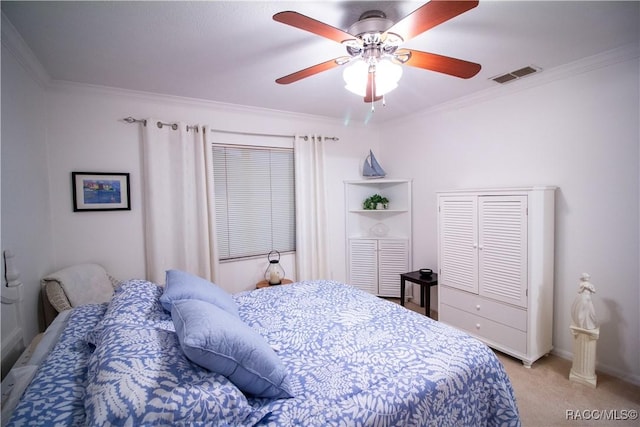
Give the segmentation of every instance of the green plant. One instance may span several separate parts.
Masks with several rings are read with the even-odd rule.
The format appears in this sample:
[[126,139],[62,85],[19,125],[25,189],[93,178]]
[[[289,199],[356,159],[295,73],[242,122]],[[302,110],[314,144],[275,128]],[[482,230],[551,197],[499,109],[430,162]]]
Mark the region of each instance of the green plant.
[[378,203],[384,204],[385,209],[390,201],[385,197],[378,194],[375,194],[371,196],[364,200],[363,205],[363,209],[368,210],[375,210]]

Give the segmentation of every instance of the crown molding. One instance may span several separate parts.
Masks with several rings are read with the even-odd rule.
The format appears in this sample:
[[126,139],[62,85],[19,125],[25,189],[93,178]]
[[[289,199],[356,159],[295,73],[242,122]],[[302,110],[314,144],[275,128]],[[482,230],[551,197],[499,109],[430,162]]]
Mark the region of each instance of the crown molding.
[[280,110],[237,104],[228,103],[200,98],[195,98],[129,89],[60,80],[50,80],[47,86],[50,91],[70,91],[92,93],[122,97],[128,97],[145,101],[163,103],[180,104],[188,106],[237,112],[243,114],[268,115],[290,119],[296,119],[332,125],[338,125],[344,127],[341,119],[330,117]]
[[640,43],[630,43],[613,49],[560,66],[546,70],[536,74],[501,85],[497,83],[494,87],[419,111],[398,119],[386,122],[391,125],[402,124],[428,115],[455,110],[505,96],[567,78],[619,63],[640,58]]
[[15,58],[18,62],[33,79],[36,83],[45,88],[52,80],[40,62],[19,33],[3,12],[1,14],[1,38],[2,46],[6,48]]

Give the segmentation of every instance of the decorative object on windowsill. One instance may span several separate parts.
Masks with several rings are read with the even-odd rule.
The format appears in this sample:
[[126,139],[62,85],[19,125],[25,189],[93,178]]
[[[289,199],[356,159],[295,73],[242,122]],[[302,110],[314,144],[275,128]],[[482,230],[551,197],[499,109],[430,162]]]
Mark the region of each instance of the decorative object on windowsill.
[[280,258],[280,253],[276,250],[272,250],[268,255],[269,265],[265,271],[264,278],[268,281],[270,285],[279,285],[285,276],[285,272],[279,262]]
[[570,381],[577,382],[595,388],[597,384],[597,377],[595,373],[596,353],[596,346],[599,335],[599,326],[591,298],[591,294],[595,293],[595,286],[589,282],[590,278],[589,274],[583,273],[580,280],[578,293],[572,306],[572,323],[570,329],[574,339],[573,353],[574,357],[572,366],[569,377]]
[[366,199],[363,203],[363,209],[368,210],[379,210],[388,209],[389,205],[389,200],[385,197],[378,194],[374,194]]
[[369,230],[371,235],[375,237],[384,237],[388,235],[389,229],[385,224],[381,223],[378,223],[373,226]]
[[365,159],[362,173],[363,177],[368,178],[384,178],[386,175],[386,173],[377,161],[371,149],[369,155]]
[[433,273],[432,269],[424,268],[423,268],[419,270],[419,272],[420,276],[424,278],[429,278],[431,277]]

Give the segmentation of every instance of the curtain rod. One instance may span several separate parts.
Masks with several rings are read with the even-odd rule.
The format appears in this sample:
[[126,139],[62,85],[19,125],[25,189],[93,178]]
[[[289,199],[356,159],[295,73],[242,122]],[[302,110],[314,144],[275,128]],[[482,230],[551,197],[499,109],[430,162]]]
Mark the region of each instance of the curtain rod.
[[[226,133],[233,134],[253,136],[274,137],[295,138],[295,135],[272,134],[258,133],[235,131],[231,131],[219,129],[211,129],[212,132]],[[135,123],[141,123],[145,126],[147,125],[147,121],[142,119],[137,119],[130,116],[123,119],[125,122],[130,124]],[[159,121],[155,124],[160,128],[164,126],[170,126],[173,130],[177,130],[178,127],[177,123],[164,123]],[[339,141],[338,137],[332,136],[334,137],[324,137],[324,139],[334,141]],[[198,126],[191,126],[187,125],[187,130],[193,130],[198,131]],[[300,137],[306,141],[310,138],[305,135]]]
[[[257,133],[238,131],[233,131],[218,129],[209,129],[213,132],[233,134],[252,136],[276,137],[289,138],[295,138],[296,135],[272,134],[261,133]],[[325,137],[325,139],[335,141],[339,141],[339,137]],[[310,138],[305,135],[300,137],[306,141]]]
[[[147,124],[147,120],[141,119],[136,119],[130,116],[123,119],[125,122],[130,124],[135,123],[142,123],[145,127]],[[158,128],[162,128],[165,126],[169,126],[173,131],[178,129],[178,123],[164,123],[158,120],[156,124]],[[187,125],[186,127],[187,131],[192,130],[199,131],[198,125]]]

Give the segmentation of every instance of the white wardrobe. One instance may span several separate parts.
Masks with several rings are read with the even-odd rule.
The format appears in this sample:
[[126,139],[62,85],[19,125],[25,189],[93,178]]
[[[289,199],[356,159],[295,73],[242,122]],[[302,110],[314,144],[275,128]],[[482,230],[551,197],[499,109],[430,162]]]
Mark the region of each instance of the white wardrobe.
[[[373,294],[388,297],[400,297],[400,274],[411,271],[411,181],[404,179],[370,179],[368,180],[345,181],[346,226],[347,240],[347,263],[348,283]],[[364,209],[363,201],[376,193],[389,199],[389,205],[383,209]]]
[[526,367],[552,350],[554,266],[554,211],[555,187],[532,187],[526,188],[479,190],[458,190],[438,193],[438,320],[473,334],[489,346],[520,359]]

